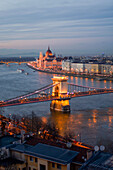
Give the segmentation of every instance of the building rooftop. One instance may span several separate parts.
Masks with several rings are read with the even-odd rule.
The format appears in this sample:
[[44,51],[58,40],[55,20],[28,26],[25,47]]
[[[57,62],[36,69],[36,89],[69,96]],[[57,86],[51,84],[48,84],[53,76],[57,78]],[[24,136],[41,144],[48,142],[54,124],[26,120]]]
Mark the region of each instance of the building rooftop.
[[83,64],[85,64],[83,62],[79,61],[74,61],[71,63]]
[[46,144],[42,144],[40,143],[34,146],[22,145],[23,144],[19,145],[16,145],[16,147],[13,147],[12,150],[15,150],[20,152],[24,152],[25,154],[33,156],[44,159],[54,162],[66,165],[67,164],[71,162],[79,153],[75,151],[70,150],[61,148],[55,146],[51,146]]
[[48,58],[47,60],[46,58],[46,61],[51,62],[54,60],[52,58]]
[[99,152],[95,154],[87,161],[83,165],[80,169],[81,170],[85,170],[83,169],[88,170],[96,170],[94,169],[102,170],[106,170],[110,169],[108,170],[113,170],[113,155],[108,153],[102,152],[99,151]]
[[36,136],[32,137],[31,137],[27,140],[26,144],[29,145],[34,146],[38,144],[39,143],[41,143],[53,146],[59,147],[65,149],[63,148],[78,152],[80,153],[78,154],[75,161],[80,162],[84,162],[84,159],[83,161],[82,156],[87,157],[86,154],[88,150],[93,151],[93,147],[92,147],[88,145],[81,144],[81,145],[77,143],[73,144],[72,144],[71,148],[67,148],[67,146],[65,142],[61,141],[62,142],[58,141],[47,140],[45,139],[39,138]]
[[57,57],[56,60],[58,61],[62,61],[64,59],[60,57]]
[[0,138],[0,148],[5,147],[11,144],[14,144],[12,143],[19,140],[19,138],[9,135],[1,137]]

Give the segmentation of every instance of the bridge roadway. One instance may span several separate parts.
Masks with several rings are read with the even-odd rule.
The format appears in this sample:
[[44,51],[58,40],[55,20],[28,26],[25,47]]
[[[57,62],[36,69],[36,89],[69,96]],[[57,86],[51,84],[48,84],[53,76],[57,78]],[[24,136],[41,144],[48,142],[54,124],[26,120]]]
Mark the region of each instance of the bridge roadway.
[[18,62],[20,61],[13,61],[9,62],[1,61],[0,63],[3,64],[7,64],[5,65],[16,63],[20,65],[20,64],[24,63],[28,63],[28,61]]
[[51,95],[40,97],[31,98],[19,99],[12,101],[9,100],[9,103],[8,101],[4,102],[5,101],[0,101],[0,107],[4,107],[13,106],[25,104],[35,103],[44,102],[55,100],[70,100],[72,98],[79,97],[96,95],[109,93],[113,93],[113,89],[101,89],[97,90],[95,89],[91,91],[88,91],[90,90],[83,92],[73,92],[68,94],[64,97],[56,97]]
[[0,63],[3,64],[16,63],[20,64],[23,63],[27,63],[31,61],[35,61],[36,59],[33,57],[23,57],[19,56],[21,57],[1,57],[0,59]]

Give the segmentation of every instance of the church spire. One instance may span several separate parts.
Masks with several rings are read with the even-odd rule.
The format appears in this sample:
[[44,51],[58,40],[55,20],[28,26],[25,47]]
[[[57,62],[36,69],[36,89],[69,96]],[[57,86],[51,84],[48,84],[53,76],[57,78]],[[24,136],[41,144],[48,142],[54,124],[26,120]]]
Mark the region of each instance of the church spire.
[[48,45],[48,50],[50,50],[50,47]]

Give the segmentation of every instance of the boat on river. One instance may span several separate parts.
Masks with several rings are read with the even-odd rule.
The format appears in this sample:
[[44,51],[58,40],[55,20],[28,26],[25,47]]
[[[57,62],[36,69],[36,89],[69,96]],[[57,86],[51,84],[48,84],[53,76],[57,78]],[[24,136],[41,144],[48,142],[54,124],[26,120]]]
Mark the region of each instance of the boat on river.
[[25,75],[29,75],[29,73],[27,72],[25,72]]
[[22,69],[17,69],[17,72],[23,73],[25,71]]

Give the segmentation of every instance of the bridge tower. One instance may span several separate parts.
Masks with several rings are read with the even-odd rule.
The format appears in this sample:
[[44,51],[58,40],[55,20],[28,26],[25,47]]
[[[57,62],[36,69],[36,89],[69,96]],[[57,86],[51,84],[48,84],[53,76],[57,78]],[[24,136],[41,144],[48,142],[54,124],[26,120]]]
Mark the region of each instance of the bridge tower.
[[67,82],[68,78],[66,77],[61,77],[55,76],[51,79],[53,80],[53,84],[57,84],[53,87],[52,92],[52,96],[57,98],[55,99],[57,100],[53,100],[50,105],[50,109],[56,111],[66,112],[70,112],[69,97],[67,96],[68,90],[68,86]]

